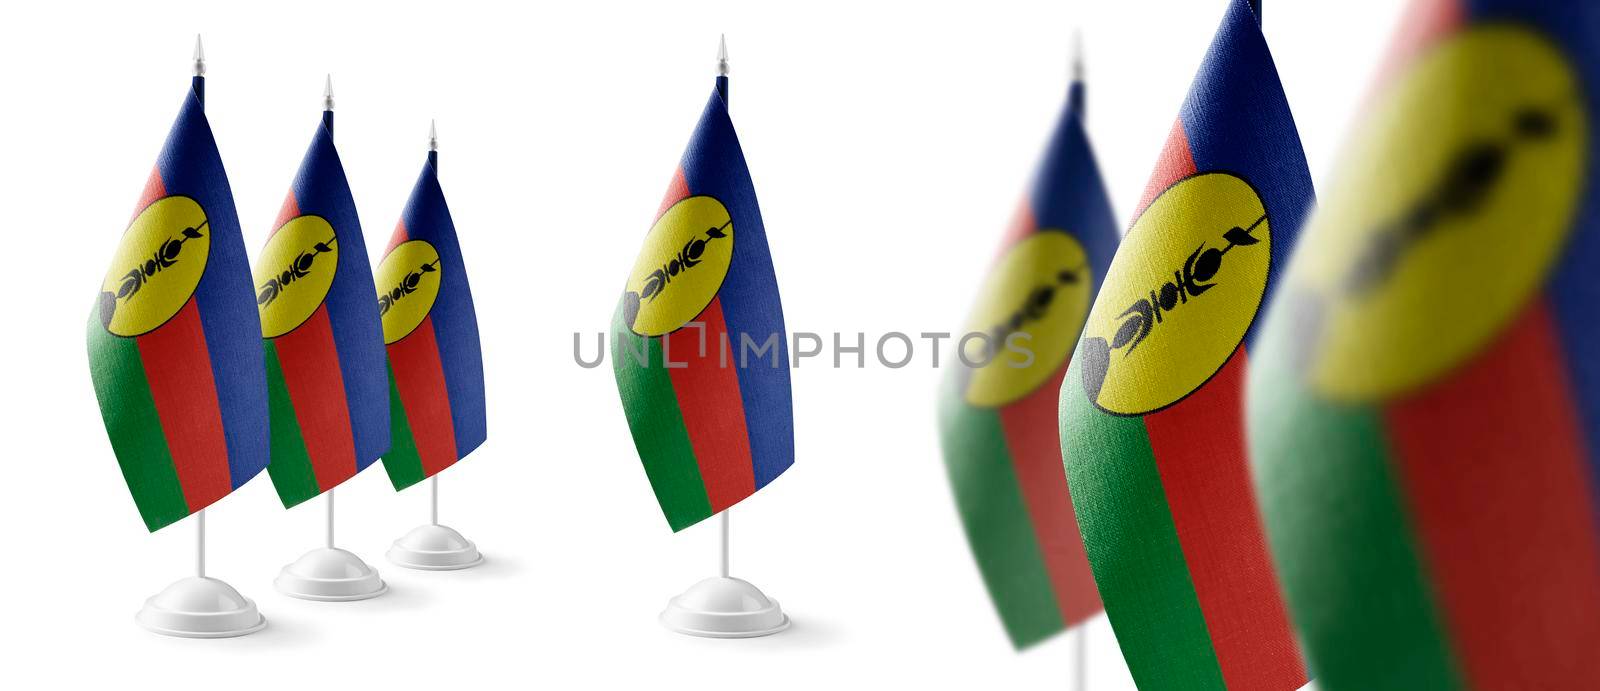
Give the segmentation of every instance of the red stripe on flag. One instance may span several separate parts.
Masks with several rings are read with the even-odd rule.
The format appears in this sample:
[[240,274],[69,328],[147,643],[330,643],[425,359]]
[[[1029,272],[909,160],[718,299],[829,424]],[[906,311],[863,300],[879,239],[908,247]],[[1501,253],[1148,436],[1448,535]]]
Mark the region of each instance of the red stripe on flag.
[[658,219],[673,205],[691,195],[683,170],[680,168],[676,170],[657,213]]
[[285,382],[320,490],[325,491],[354,475],[357,468],[348,404],[339,360],[325,303],[298,328],[274,340]]
[[222,417],[201,315],[196,301],[192,297],[179,312],[155,331],[139,336],[136,340],[150,390],[187,506],[191,512],[202,509],[228,494],[232,488]]
[[[686,429],[714,515],[755,492],[754,471],[733,343],[729,341],[719,296],[694,321],[704,324],[704,328],[687,326],[664,337],[668,370]],[[687,366],[677,367],[671,363],[683,363]]]
[[1180,403],[1143,418],[1182,549],[1222,673],[1229,690],[1280,690],[1300,688],[1307,680],[1266,545],[1254,497],[1247,453],[1243,401],[1248,358],[1242,345],[1212,379]]
[[136,205],[132,218],[137,218],[138,214],[155,201],[166,196],[163,179],[161,176],[159,166],[155,166],[152,170],[146,184]]
[[1007,227],[994,261],[998,260],[1017,243],[1033,233],[1037,228],[1035,217],[1029,200],[1025,199],[1020,202],[1016,211]]
[[1182,121],[1180,118],[1174,124],[1143,195],[1136,208],[1134,219],[1142,214],[1159,194],[1176,182],[1197,172]]
[[1502,340],[1447,380],[1393,406],[1385,413],[1397,462],[1429,568],[1457,652],[1473,689],[1576,688],[1600,680],[1600,658],[1594,643],[1600,640],[1600,544],[1594,532],[1596,514],[1586,462],[1588,457],[1549,303],[1540,298],[1508,329]]
[[1046,383],[1024,398],[1002,408],[999,414],[1010,456],[1046,566],[1064,625],[1073,626],[1099,612],[1102,606],[1078,528],[1062,460],[1058,422],[1059,391],[1068,366],[1064,365]]
[[[1466,12],[1462,0],[1418,0],[1411,4],[1399,23],[1397,33],[1387,53],[1381,61],[1377,76],[1373,83],[1375,88],[1387,85],[1401,73],[1401,69],[1443,37],[1457,30],[1464,24]],[[1370,93],[1366,101],[1371,102]]]
[[292,190],[287,195],[278,215],[272,225],[268,235],[268,239],[274,236],[279,229],[290,220],[300,215],[297,200]]
[[405,242],[410,238],[403,218],[398,222],[386,248],[382,256],[386,256],[397,247]]
[[425,476],[432,476],[458,461],[451,407],[431,314],[408,336],[386,347],[395,381]]

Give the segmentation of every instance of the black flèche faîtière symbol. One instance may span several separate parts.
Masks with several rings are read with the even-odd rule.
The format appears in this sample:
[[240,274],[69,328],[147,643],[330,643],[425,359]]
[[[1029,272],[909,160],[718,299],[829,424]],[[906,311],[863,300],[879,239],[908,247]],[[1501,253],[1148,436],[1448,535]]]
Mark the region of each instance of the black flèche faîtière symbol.
[[652,302],[666,291],[674,278],[680,276],[701,263],[701,259],[708,244],[715,240],[728,237],[724,231],[732,223],[731,219],[719,227],[709,227],[704,232],[704,237],[695,237],[686,242],[681,249],[658,268],[646,276],[641,291],[627,291],[624,295],[624,315],[625,323],[632,328],[642,302]]
[[1247,227],[1235,226],[1222,233],[1227,245],[1220,248],[1207,246],[1204,242],[1186,258],[1181,268],[1174,270],[1172,279],[1149,291],[1148,296],[1135,301],[1116,318],[1124,320],[1109,341],[1101,337],[1087,336],[1082,343],[1083,378],[1091,400],[1097,400],[1109,367],[1111,351],[1122,350],[1125,358],[1152,334],[1154,326],[1163,323],[1164,315],[1202,295],[1218,284],[1215,280],[1226,254],[1234,248],[1254,245],[1261,241],[1251,233],[1268,219],[1264,214]]
[[1393,274],[1406,252],[1437,232],[1445,221],[1473,214],[1482,208],[1496,186],[1504,180],[1509,160],[1515,147],[1547,141],[1556,134],[1560,126],[1554,110],[1529,106],[1511,115],[1508,134],[1501,138],[1490,138],[1473,141],[1460,148],[1449,161],[1440,177],[1420,199],[1396,218],[1385,222],[1373,232],[1342,282],[1343,292],[1350,297],[1365,296],[1386,282]]
[[380,317],[386,314],[394,305],[405,297],[415,292],[421,281],[423,274],[437,272],[442,259],[437,258],[432,262],[421,264],[417,270],[409,272],[397,285],[386,292],[378,296],[378,302]]
[[262,283],[258,290],[258,305],[264,307],[269,305],[293,282],[309,275],[316,256],[333,251],[329,245],[336,242],[336,238],[330,238],[323,242],[315,243],[309,251],[302,252],[280,273]]
[[202,238],[201,229],[208,227],[210,221],[203,221],[197,226],[184,228],[177,237],[168,237],[151,256],[125,273],[116,293],[102,292],[99,301],[99,311],[102,322],[108,328],[114,317],[120,301],[130,301],[149,280],[164,269],[169,268],[179,261],[183,244],[189,240]]

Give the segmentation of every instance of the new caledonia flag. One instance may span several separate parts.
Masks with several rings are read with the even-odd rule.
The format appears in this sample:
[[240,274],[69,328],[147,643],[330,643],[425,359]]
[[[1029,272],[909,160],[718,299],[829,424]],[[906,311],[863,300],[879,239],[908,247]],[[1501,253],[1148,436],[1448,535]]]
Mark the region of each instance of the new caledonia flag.
[[1600,480],[1600,217],[1600,110],[1600,6],[1567,0],[1429,0],[1418,4],[1373,92],[1322,209],[1312,218],[1268,320],[1250,376],[1250,419],[1254,469],[1273,555],[1320,689],[1592,689],[1600,675]]
[[1247,0],[1232,0],[1177,121],[1140,208],[1106,275],[1061,389],[1060,424],[1063,454],[1077,519],[1102,600],[1134,679],[1142,689],[1223,689],[1276,691],[1301,688],[1306,679],[1260,526],[1247,459],[1243,398],[1258,309],[1270,294],[1313,199],[1311,181],[1294,123],[1256,14]]
[[383,339],[372,274],[354,203],[333,139],[331,110],[319,124],[255,269],[255,286],[265,347],[271,418],[272,459],[268,469],[283,505],[289,508],[336,486],[377,460],[390,446],[389,388]]
[[[967,537],[991,597],[1013,644],[1021,649],[1099,613],[1100,602],[1079,535],[1061,459],[1060,439],[1055,426],[1060,385],[1092,300],[1116,250],[1119,233],[1083,124],[1083,84],[1077,80],[1029,191],[1006,234],[963,333],[987,333],[990,352],[983,352],[984,340],[968,339],[972,368],[953,361],[940,402],[941,435],[946,466]],[[1003,345],[1008,341],[1024,347],[1031,357]]]
[[666,519],[676,532],[730,507],[771,482],[793,464],[793,430],[787,340],[775,274],[752,181],[728,112],[726,76],[722,76],[710,97],[631,272],[613,321],[613,368],[636,448]]
[[392,447],[384,457],[385,469],[396,490],[407,488],[445,469],[478,447],[486,439],[485,392],[480,342],[475,312],[459,241],[437,176],[437,152],[431,150],[377,270],[378,304],[389,361],[389,392]]
[[248,261],[227,177],[203,108],[204,78],[196,76],[106,274],[87,326],[91,373],[108,436],[141,517],[151,532],[216,502],[260,472],[268,462],[267,396],[260,341],[260,329],[252,305]]

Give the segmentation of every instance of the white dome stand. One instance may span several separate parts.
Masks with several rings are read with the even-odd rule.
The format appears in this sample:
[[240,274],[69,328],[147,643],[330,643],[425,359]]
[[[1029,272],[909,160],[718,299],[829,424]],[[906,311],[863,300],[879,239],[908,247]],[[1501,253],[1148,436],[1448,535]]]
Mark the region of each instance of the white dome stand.
[[681,634],[714,638],[751,638],[775,634],[790,628],[791,620],[783,612],[778,602],[747,581],[729,576],[729,510],[724,510],[720,515],[721,537],[721,551],[720,576],[704,579],[670,600],[668,606],[658,617],[662,625]]
[[196,514],[197,536],[196,575],[178,580],[147,600],[134,619],[142,627],[157,634],[189,638],[225,638],[247,635],[264,629],[267,621],[259,612],[254,602],[223,581],[205,576],[205,514],[203,510]]
[[334,602],[364,600],[387,593],[388,587],[376,571],[354,553],[334,547],[334,489],[326,492],[327,506],[327,546],[309,551],[294,562],[284,567],[274,582],[276,589],[283,594],[306,600]]
[[386,556],[393,564],[410,569],[440,571],[467,569],[482,564],[484,559],[474,543],[453,529],[438,523],[438,475],[430,477],[431,502],[430,523],[413,529],[393,543]]
[[474,544],[452,528],[434,524],[416,527],[394,542],[386,554],[390,562],[402,567],[420,570],[444,571],[465,569],[481,565],[485,560]]

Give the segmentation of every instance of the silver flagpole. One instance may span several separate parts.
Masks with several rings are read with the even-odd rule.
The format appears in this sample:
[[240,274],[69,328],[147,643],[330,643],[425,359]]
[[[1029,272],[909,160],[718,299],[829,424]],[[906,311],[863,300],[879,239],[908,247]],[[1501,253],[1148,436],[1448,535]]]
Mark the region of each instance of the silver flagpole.
[[1073,682],[1072,687],[1073,691],[1087,691],[1088,687],[1087,676],[1087,668],[1088,656],[1087,652],[1088,626],[1086,622],[1079,625],[1072,634],[1073,642]]
[[439,525],[438,510],[439,493],[438,486],[438,476],[435,475],[430,478],[430,524],[435,526]]
[[729,516],[731,512],[731,507],[720,513],[720,564],[719,575],[724,578],[728,578],[730,574],[730,542],[729,538],[730,528]]
[[[728,579],[730,572],[730,521],[731,507],[721,512],[720,518],[720,576]],[[717,61],[717,72],[720,77],[727,77],[730,73],[725,33],[719,37],[719,45]],[[723,97],[726,101],[726,93]]]

